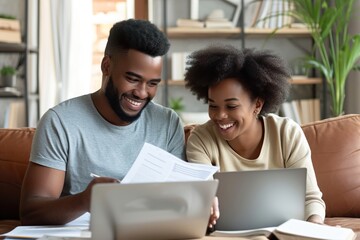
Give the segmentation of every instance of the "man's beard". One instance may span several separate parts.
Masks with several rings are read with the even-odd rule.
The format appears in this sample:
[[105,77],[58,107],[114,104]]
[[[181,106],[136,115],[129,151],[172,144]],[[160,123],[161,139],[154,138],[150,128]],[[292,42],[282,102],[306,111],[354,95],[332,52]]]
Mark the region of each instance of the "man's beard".
[[142,112],[150,101],[150,99],[148,99],[146,103],[142,109],[135,115],[130,115],[125,112],[120,105],[119,101],[122,97],[122,95],[120,96],[117,90],[114,86],[113,82],[112,77],[109,77],[109,79],[108,83],[106,87],[105,94],[110,105],[113,110],[121,120],[130,123],[137,120],[141,115]]

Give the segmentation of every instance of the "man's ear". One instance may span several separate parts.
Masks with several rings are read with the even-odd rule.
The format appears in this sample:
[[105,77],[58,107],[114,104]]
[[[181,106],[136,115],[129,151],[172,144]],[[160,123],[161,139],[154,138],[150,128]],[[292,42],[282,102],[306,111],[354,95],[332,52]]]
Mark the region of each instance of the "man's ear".
[[110,58],[108,55],[105,55],[102,60],[101,65],[101,69],[104,76],[109,76],[110,74],[111,59]]

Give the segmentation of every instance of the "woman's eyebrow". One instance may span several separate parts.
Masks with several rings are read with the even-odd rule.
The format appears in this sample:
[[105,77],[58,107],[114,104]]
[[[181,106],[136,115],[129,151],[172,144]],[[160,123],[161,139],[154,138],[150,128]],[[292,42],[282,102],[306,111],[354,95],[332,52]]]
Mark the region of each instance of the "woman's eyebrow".
[[225,99],[226,102],[231,101],[238,101],[240,99],[236,98],[227,98],[229,99]]
[[[226,102],[233,101],[237,101],[240,99],[236,98],[230,98],[223,100]],[[214,100],[210,98],[208,98],[209,103],[210,102],[214,102]]]

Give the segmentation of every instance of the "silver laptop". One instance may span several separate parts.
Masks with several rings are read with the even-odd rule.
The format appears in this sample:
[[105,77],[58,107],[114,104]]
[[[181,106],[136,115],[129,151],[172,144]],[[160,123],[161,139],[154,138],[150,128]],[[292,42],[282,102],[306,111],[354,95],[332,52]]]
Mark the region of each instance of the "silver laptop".
[[220,216],[215,227],[216,230],[226,231],[256,229],[254,228],[274,227],[279,225],[292,218],[304,220],[306,181],[306,168],[297,168],[295,169],[283,169],[263,170],[232,172],[219,172],[214,175],[214,178],[219,180],[219,184],[217,194],[219,202]]
[[176,239],[199,238],[205,236],[210,214],[210,210],[218,185],[218,180],[210,180],[207,181],[165,182],[158,183],[98,184],[93,186],[91,200],[91,210],[90,229],[92,233],[92,239]]

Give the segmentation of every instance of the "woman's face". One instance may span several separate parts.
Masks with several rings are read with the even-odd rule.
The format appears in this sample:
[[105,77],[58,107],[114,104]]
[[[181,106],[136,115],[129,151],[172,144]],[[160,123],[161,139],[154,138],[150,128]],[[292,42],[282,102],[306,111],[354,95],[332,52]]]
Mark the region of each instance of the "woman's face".
[[210,119],[215,123],[220,134],[225,140],[230,141],[241,136],[251,132],[252,126],[256,124],[257,117],[256,113],[260,112],[262,105],[261,101],[257,99],[252,100],[249,93],[236,78],[229,78],[223,80],[216,85],[209,88],[208,92],[209,102],[209,108],[208,110]]

